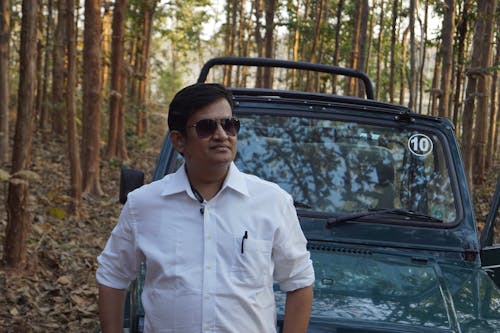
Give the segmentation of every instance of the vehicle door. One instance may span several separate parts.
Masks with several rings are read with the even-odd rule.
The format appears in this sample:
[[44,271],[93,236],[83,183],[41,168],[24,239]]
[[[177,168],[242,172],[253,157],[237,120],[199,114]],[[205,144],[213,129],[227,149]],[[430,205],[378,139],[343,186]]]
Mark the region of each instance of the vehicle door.
[[498,213],[500,202],[500,176],[497,181],[496,188],[493,198],[490,210],[488,215],[480,237],[481,251],[481,260],[483,269],[485,269],[492,278],[496,284],[500,287],[500,217]]

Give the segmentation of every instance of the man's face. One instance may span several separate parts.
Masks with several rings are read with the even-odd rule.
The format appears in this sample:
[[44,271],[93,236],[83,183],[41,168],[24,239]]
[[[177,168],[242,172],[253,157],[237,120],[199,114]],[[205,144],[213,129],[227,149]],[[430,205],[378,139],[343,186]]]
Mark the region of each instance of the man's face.
[[228,166],[234,160],[237,150],[237,136],[232,136],[225,132],[225,131],[219,123],[214,133],[206,137],[199,137],[195,124],[202,119],[223,119],[232,117],[232,111],[227,99],[221,98],[215,102],[201,109],[192,115],[188,120],[186,124],[186,134],[185,141],[182,147],[178,150],[183,153],[186,163],[188,167],[193,166],[198,169],[205,168],[211,168],[219,166]]

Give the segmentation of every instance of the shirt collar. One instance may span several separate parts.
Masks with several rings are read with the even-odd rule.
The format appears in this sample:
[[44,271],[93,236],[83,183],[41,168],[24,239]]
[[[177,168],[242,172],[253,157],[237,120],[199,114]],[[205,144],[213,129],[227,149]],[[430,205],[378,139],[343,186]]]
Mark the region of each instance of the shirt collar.
[[[165,196],[183,192],[187,192],[189,195],[194,197],[185,169],[185,164],[183,163],[179,169],[169,177],[169,182],[168,186],[164,186],[161,195]],[[235,162],[231,162],[228,173],[226,177],[223,185],[221,191],[225,188],[228,187],[244,195],[249,196],[248,189],[244,177],[243,173],[241,173],[234,163]]]

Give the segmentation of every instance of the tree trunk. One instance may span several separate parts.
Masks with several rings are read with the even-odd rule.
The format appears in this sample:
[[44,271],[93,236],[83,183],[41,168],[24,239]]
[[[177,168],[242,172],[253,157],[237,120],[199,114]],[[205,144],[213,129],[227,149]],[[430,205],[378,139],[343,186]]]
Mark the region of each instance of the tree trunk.
[[102,18],[101,42],[102,58],[101,83],[103,90],[103,94],[107,93],[108,84],[110,68],[110,58],[112,38],[111,34],[112,22],[111,1],[103,1],[104,12]]
[[[494,71],[492,80],[491,89],[490,117],[488,132],[488,143],[486,156],[487,156],[486,164],[486,168],[489,169],[493,167],[496,160],[497,154],[498,133],[499,129],[500,117],[500,95],[498,83],[499,76],[498,71]],[[495,64],[500,64],[500,34],[497,33],[496,40],[496,47]],[[497,31],[500,29],[500,24],[497,20]]]
[[75,24],[75,0],[67,0],[67,55],[68,73],[66,91],[66,110],[68,150],[68,154],[70,166],[70,193],[71,197],[70,212],[78,216],[82,216],[82,175],[79,152],[78,145],[76,120],[75,99],[75,93],[77,77],[76,33]]
[[496,12],[497,0],[483,0],[478,3],[478,22],[482,20],[484,27],[479,31],[483,31],[480,43],[481,50],[479,66],[477,68],[481,73],[478,78],[477,87],[477,109],[475,115],[475,123],[478,125],[474,131],[474,154],[473,159],[475,162],[475,169],[474,171],[476,184],[482,184],[485,179],[488,139],[488,124],[490,96],[491,96],[490,87],[491,73],[490,69],[492,64],[494,28],[496,24]]
[[[224,28],[224,35],[225,51],[226,55],[230,56],[234,56],[235,43],[236,29],[236,12],[237,6],[236,1],[232,0],[226,0],[226,24]],[[231,74],[232,70],[232,66],[228,65],[223,67],[223,84],[227,87],[231,86],[232,76]]]
[[[359,56],[357,70],[360,71],[364,71],[364,64],[368,61],[367,56],[367,31],[369,15],[369,7],[368,0],[362,0],[362,6],[360,30],[359,41]],[[361,80],[356,80],[357,92],[357,96],[361,97],[365,97],[365,88]]]
[[455,0],[445,0],[443,25],[442,32],[442,39],[440,51],[442,60],[441,75],[441,85],[440,83],[441,96],[439,106],[439,116],[449,117],[449,106],[451,93],[453,66],[453,39],[455,28],[455,10],[456,4]]
[[[20,77],[18,95],[18,107],[12,161],[12,175],[17,175],[22,171],[26,171],[30,167],[32,140],[32,131],[36,85],[36,61],[37,33],[36,29],[38,5],[36,0],[22,0],[22,20],[20,54]],[[7,201],[7,223],[4,247],[4,261],[8,267],[23,269],[26,264],[26,243],[30,221],[28,205],[29,197],[27,180],[19,182],[10,182]]]
[[395,85],[396,69],[396,51],[397,29],[398,10],[398,6],[399,0],[393,0],[392,15],[391,36],[390,59],[390,67],[389,90],[389,101],[394,104],[394,96],[395,92],[394,89]]
[[384,19],[384,13],[385,15],[384,6],[384,0],[381,0],[380,7],[381,9],[379,19],[379,31],[377,45],[377,55],[376,70],[376,74],[375,83],[376,81],[375,92],[376,100],[380,100],[381,86],[381,74],[382,58],[381,60],[382,52],[382,47]]
[[[479,152],[485,147],[479,147],[477,154],[473,149],[476,145],[482,145],[484,141],[482,134],[487,126],[483,123],[484,115],[487,111],[487,105],[488,101],[486,79],[488,75],[486,71],[491,53],[491,48],[492,22],[490,21],[495,12],[496,0],[482,0],[478,2],[478,16],[475,27],[473,41],[473,46],[471,64],[467,74],[468,78],[464,106],[464,112],[462,124],[463,129],[462,140],[462,151],[469,184],[472,189],[476,180],[481,184],[484,176],[481,172],[484,167],[484,155]],[[477,108],[476,115],[474,118],[474,112],[477,99]],[[477,177],[472,177],[474,173]]]
[[[44,33],[43,29],[44,15],[43,17],[44,9],[43,11],[44,5],[42,0],[38,2],[39,7],[37,16],[37,58],[36,62],[37,74],[37,89],[35,97],[35,104],[34,115],[35,121],[41,113],[42,104],[43,98],[43,85],[41,84],[43,80],[43,53],[44,46],[43,33]],[[36,126],[34,123],[34,129],[36,132]]]
[[[238,56],[246,57],[248,54],[247,49],[248,51],[248,42],[246,37],[245,39],[245,35],[247,23],[245,12],[246,0],[241,0],[243,1],[239,1],[239,18],[238,41]],[[242,83],[246,83],[245,74],[246,76],[246,71],[239,66],[238,65],[236,76],[236,85],[240,87],[246,87]]]
[[142,29],[142,42],[138,50],[138,55],[136,59],[138,62],[138,70],[137,95],[137,100],[138,114],[136,128],[138,137],[142,138],[147,129],[147,119],[145,111],[146,107],[146,92],[148,73],[149,54],[152,29],[152,20],[157,2],[157,0],[149,0],[142,3],[143,22]]
[[456,77],[454,101],[453,106],[453,115],[452,119],[455,127],[456,134],[459,135],[460,132],[459,115],[461,107],[461,95],[464,71],[465,61],[466,45],[468,30],[468,25],[471,6],[473,5],[473,0],[466,0],[463,4],[462,12],[459,18],[458,25],[456,33],[457,33],[458,46],[457,49],[457,70]]
[[125,31],[126,11],[128,4],[128,0],[116,0],[113,14],[112,31],[111,70],[111,90],[109,99],[110,101],[110,110],[108,144],[106,154],[107,158],[117,158],[123,160],[128,160],[125,138],[125,86],[126,76],[124,58],[124,41]]
[[[333,60],[333,65],[338,66],[339,66],[340,48],[340,32],[342,25],[342,16],[344,0],[339,0],[337,8],[336,16],[335,37],[335,42]],[[333,74],[332,81],[332,93],[336,95],[337,87],[337,76]]]
[[[301,19],[300,10],[301,6],[300,5],[300,1],[297,1],[296,14],[295,12],[296,18],[295,26],[294,28],[293,35],[292,58],[293,61],[297,61],[299,56],[300,34]],[[291,87],[290,85],[291,90],[295,90],[296,89],[297,81],[297,71],[298,70],[294,69],[292,70]]]
[[440,94],[440,89],[436,87],[438,87],[439,75],[441,63],[441,58],[439,53],[437,52],[435,56],[435,63],[433,73],[432,87],[429,91],[429,95],[430,100],[429,105],[428,114],[435,116],[437,116],[438,112],[438,102]]
[[425,0],[424,11],[424,21],[422,29],[421,51],[420,56],[421,61],[419,67],[418,101],[418,113],[422,114],[423,105],[424,75],[424,71],[426,63],[427,43],[428,43],[427,39],[428,35],[428,22],[429,4],[429,0]]
[[42,100],[40,113],[39,120],[39,127],[43,134],[47,129],[48,125],[49,111],[49,103],[48,86],[50,81],[49,74],[50,73],[49,68],[50,68],[49,64],[51,52],[53,45],[51,35],[52,37],[53,23],[53,0],[48,0],[47,8],[46,31],[45,38],[46,36],[45,47],[44,59],[43,72],[43,81],[38,83],[42,85]]
[[405,91],[406,73],[407,53],[407,49],[408,43],[407,41],[409,32],[410,32],[409,28],[406,28],[403,34],[402,41],[402,46],[401,44],[402,50],[401,68],[400,71],[400,87],[399,104],[403,105],[404,103],[405,105]]
[[85,0],[84,46],[83,53],[83,76],[82,80],[83,100],[83,110],[82,161],[83,183],[83,191],[96,195],[103,195],[100,183],[100,127],[101,105],[101,51],[100,47],[101,25],[101,18],[100,14],[101,0]]
[[64,100],[65,74],[65,67],[64,58],[66,44],[64,40],[66,33],[66,8],[67,0],[58,0],[58,19],[56,28],[54,48],[53,51],[53,72],[51,110],[52,131],[58,135],[63,135],[64,131],[64,126],[63,119],[65,98]]
[[[415,36],[415,28],[416,4],[416,0],[410,0],[410,8],[409,12],[410,18],[409,22],[410,40],[409,46],[410,56],[410,71],[408,79],[409,98],[408,107],[413,110],[415,109],[416,101],[416,84],[418,80],[417,77],[416,65]],[[404,60],[403,64],[407,63]]]
[[[314,16],[314,27],[311,45],[310,55],[309,62],[314,63],[318,63],[318,45],[321,38],[321,28],[323,24],[323,20],[324,16],[323,12],[325,8],[324,4],[325,2],[324,0],[320,0],[315,9],[313,14]],[[313,81],[311,77],[313,73],[311,71],[307,71],[306,78],[306,86],[305,91],[312,91],[314,86]],[[317,77],[317,73],[315,73],[315,77]]]
[[0,1],[0,163],[8,161],[9,125],[9,53],[10,31],[10,6],[9,1]]
[[377,0],[373,0],[371,10],[371,15],[369,15],[369,20],[367,32],[367,46],[366,57],[367,61],[365,61],[365,65],[363,70],[366,74],[367,73],[369,72],[369,68],[371,55],[373,39],[374,39],[373,32],[376,8],[378,4]]
[[[265,0],[265,17],[266,21],[265,26],[265,34],[264,38],[265,42],[265,57],[270,58],[274,58],[274,46],[273,48],[274,41],[273,34],[275,23],[274,25],[274,20],[277,3],[277,0]],[[273,69],[270,67],[265,67],[263,70],[263,86],[266,88],[272,88],[273,74]]]
[[[368,13],[368,0],[356,0],[355,8],[354,27],[353,25],[351,60],[350,67],[362,71],[364,67],[366,44],[366,32]],[[359,87],[358,80],[351,78],[347,78],[348,83],[347,88],[347,95],[359,95],[358,87]]]
[[[261,34],[262,23],[261,23],[263,7],[263,0],[255,0],[255,21],[254,34],[256,43],[257,57],[263,57],[264,53],[264,43],[263,38]],[[263,87],[263,72],[261,67],[258,67],[256,71],[257,72],[256,77],[255,88],[259,88]]]

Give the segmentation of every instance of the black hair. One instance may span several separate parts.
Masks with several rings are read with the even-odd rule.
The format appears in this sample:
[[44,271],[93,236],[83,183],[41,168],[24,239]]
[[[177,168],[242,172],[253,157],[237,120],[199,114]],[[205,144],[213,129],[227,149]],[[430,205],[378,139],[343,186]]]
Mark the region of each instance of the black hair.
[[233,109],[232,94],[223,85],[215,83],[196,83],[180,90],[174,97],[169,106],[168,121],[168,126],[170,131],[176,130],[184,134],[187,121],[192,115],[201,109],[223,98],[227,100],[232,110]]

